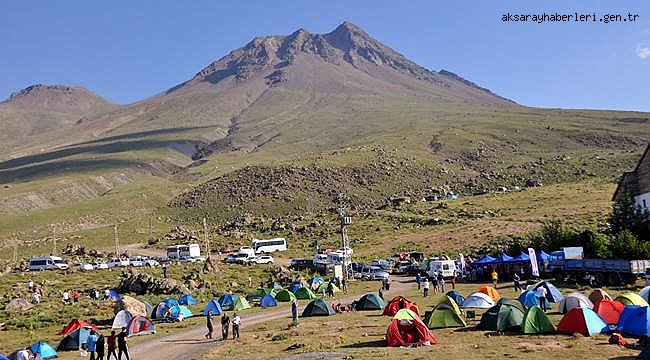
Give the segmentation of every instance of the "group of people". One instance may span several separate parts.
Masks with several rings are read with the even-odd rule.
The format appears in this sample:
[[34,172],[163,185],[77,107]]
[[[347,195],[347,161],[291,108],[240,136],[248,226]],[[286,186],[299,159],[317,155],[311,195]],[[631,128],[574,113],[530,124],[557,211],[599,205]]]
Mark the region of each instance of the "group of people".
[[70,305],[68,304],[78,303],[79,301],[80,294],[78,290],[66,289],[65,289],[62,294],[62,303]]
[[[441,272],[433,271],[430,276],[426,275],[424,277],[419,273],[416,274],[415,280],[419,290],[423,290],[423,296],[426,297],[428,296],[430,288],[433,287],[433,294],[444,293],[446,290],[446,280]],[[455,290],[456,280],[456,274],[454,273],[450,279],[452,290]]]
[[121,360],[123,356],[127,360],[131,359],[127,343],[127,336],[126,328],[122,328],[120,332],[116,335],[116,331],[111,331],[111,335],[106,338],[99,332],[92,332],[88,337],[85,345],[85,349],[90,355],[89,360],[104,360],[104,356],[106,355],[106,360],[109,360],[113,358],[117,360]]
[[[228,315],[226,312],[223,312],[221,319],[222,340],[227,340],[229,335],[229,330],[232,326],[232,336],[233,340],[240,338],[241,317],[235,312],[232,319]],[[213,339],[213,330],[214,332],[213,317],[214,313],[210,310],[206,316],[206,321],[207,333],[203,336],[207,339]]]
[[27,286],[29,291],[32,295],[32,304],[37,305],[41,303],[41,300],[43,296],[42,287],[40,286],[37,287],[32,279],[29,279]]

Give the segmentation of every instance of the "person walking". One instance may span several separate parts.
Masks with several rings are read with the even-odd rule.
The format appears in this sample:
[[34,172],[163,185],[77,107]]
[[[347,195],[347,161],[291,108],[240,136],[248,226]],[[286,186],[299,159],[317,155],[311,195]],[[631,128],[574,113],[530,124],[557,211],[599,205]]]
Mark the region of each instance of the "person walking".
[[63,292],[62,296],[62,300],[64,304],[70,304],[70,294],[67,288]]
[[421,291],[421,279],[422,281],[421,276],[419,272],[416,275],[416,276],[415,280],[419,291],[420,289]]
[[438,294],[439,288],[439,284],[437,274],[434,274],[434,277],[432,279],[433,290],[434,294]]
[[497,288],[498,280],[498,274],[496,270],[497,269],[493,269],[493,270],[491,274],[491,279],[493,283],[493,287],[496,289]]
[[291,303],[291,309],[292,319],[294,323],[297,323],[298,321],[298,311],[297,302],[294,298]]
[[34,291],[32,295],[32,303],[36,305],[40,304],[41,300],[41,295],[39,291],[37,290],[38,291]]
[[523,289],[521,289],[520,280],[520,276],[516,273],[518,272],[514,272],[513,276],[513,280],[514,290],[518,292],[519,292]]
[[428,278],[425,278],[423,284],[423,293],[424,297],[427,297],[428,295],[430,284]]
[[116,351],[117,345],[117,337],[115,333],[115,331],[111,331],[111,335],[107,338],[107,360],[111,360],[111,356],[113,356],[115,360],[117,360],[118,359]]
[[127,328],[123,327],[121,332],[117,335],[118,353],[118,360],[122,360],[122,355],[124,354],[126,358],[126,360],[130,360],[130,355],[128,350],[127,341],[127,336],[126,329]]
[[334,286],[332,282],[330,281],[327,286],[327,294],[329,298],[334,298],[334,290],[333,286]]
[[546,286],[540,285],[536,290],[536,294],[539,299],[540,307],[545,313],[546,311],[546,301],[547,291],[545,287]]
[[78,303],[79,302],[79,298],[80,294],[78,290],[73,290],[73,293],[72,294],[74,303]]
[[213,325],[212,318],[213,312],[209,310],[206,316],[206,321],[207,333],[203,336],[207,339],[212,339],[213,337]]
[[233,318],[232,322],[232,326],[233,340],[237,339],[237,341],[240,337],[240,330],[241,320],[240,316],[236,313],[235,312]]
[[384,299],[383,293],[383,289],[381,286],[378,291],[378,295],[383,301]]
[[441,293],[444,293],[445,291],[445,280],[443,275],[441,271],[438,275],[438,282],[441,289]]
[[105,351],[105,337],[100,333],[98,333],[98,338],[96,344],[96,348],[97,360],[104,360]]
[[457,273],[455,270],[450,280],[451,286],[452,286],[452,290],[456,290],[455,289],[457,278]]
[[163,264],[162,267],[163,276],[165,279],[169,276],[167,275],[168,273],[168,266],[167,264]]
[[95,332],[91,332],[91,334],[87,337],[86,342],[86,349],[90,354],[90,360],[96,360],[96,348],[97,342],[99,338],[98,334]]
[[228,338],[228,335],[230,323],[230,319],[228,315],[224,312],[222,315],[221,319],[222,333],[222,339],[225,340]]
[[28,289],[31,293],[34,289],[34,283],[32,279],[29,279],[28,284]]

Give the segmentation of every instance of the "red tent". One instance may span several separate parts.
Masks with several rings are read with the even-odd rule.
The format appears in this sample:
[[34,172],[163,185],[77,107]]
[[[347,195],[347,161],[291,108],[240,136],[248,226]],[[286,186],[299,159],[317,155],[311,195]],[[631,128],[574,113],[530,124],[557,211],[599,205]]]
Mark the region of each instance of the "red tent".
[[618,324],[620,316],[623,311],[625,307],[623,303],[616,301],[605,299],[601,299],[595,304],[593,309],[595,313],[599,315],[608,325],[613,325]]
[[411,347],[435,344],[438,342],[427,327],[421,320],[417,314],[410,310],[401,308],[393,318],[387,330],[386,338],[388,347],[399,347],[403,346],[407,347]]
[[419,309],[416,304],[401,296],[395,296],[386,306],[383,311],[383,315],[388,316],[395,316],[398,311],[403,308],[409,309],[419,315]]
[[86,322],[82,320],[74,319],[69,322],[57,335],[64,336],[66,336],[70,334],[80,328],[90,328],[98,332],[98,328],[89,323]]

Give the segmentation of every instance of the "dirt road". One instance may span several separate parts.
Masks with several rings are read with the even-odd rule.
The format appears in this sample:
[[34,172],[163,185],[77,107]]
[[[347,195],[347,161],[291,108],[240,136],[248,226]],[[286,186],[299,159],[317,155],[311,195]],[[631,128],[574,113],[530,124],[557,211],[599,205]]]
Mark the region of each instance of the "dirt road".
[[[187,331],[153,339],[152,340],[134,345],[131,349],[132,359],[183,360],[200,359],[202,355],[212,347],[221,345],[221,340],[206,340],[203,336],[206,330],[203,326],[188,329]],[[242,323],[242,328],[244,329],[249,326],[285,317],[290,320],[290,311],[288,305],[284,307],[252,314],[241,313]],[[412,278],[394,277],[391,283],[391,290],[385,293],[387,299],[394,294],[413,287]],[[360,294],[349,295],[337,300],[343,303],[349,303],[358,298]],[[215,334],[219,335],[220,325],[216,324],[219,317],[215,317]]]

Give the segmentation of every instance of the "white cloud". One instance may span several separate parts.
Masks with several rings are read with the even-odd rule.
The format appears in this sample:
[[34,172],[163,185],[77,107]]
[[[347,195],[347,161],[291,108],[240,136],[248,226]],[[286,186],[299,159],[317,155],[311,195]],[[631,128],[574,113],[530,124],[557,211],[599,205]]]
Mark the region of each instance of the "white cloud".
[[636,48],[636,54],[639,58],[644,59],[650,59],[650,46],[648,46],[645,44],[638,44]]

